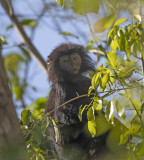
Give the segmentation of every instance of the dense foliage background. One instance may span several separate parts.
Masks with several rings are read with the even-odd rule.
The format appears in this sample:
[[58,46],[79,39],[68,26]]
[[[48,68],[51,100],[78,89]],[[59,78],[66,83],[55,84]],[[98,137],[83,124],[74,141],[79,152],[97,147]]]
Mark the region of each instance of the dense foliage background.
[[[1,49],[0,54],[3,58],[0,58],[0,63],[4,62],[6,74],[1,66],[0,79],[3,79],[3,75],[7,75],[8,79],[8,86],[0,91],[0,112],[1,117],[0,128],[5,133],[0,136],[1,139],[7,139],[2,141],[0,147],[2,151],[1,158],[8,159],[12,156],[16,159],[20,159],[24,153],[25,148],[19,149],[20,156],[18,153],[11,143],[12,147],[5,147],[8,145],[7,140],[11,141],[11,137],[17,137],[16,135],[11,136],[11,131],[15,125],[18,126],[18,121],[9,124],[4,121],[5,117],[13,119],[16,118],[16,114],[7,114],[10,109],[14,112],[14,106],[21,123],[21,129],[26,143],[27,153],[30,159],[44,160],[54,158],[46,138],[49,134],[47,130],[49,123],[49,117],[43,117],[44,109],[46,104],[49,91],[49,86],[47,82],[46,67],[46,57],[58,43],[71,41],[77,43],[83,44],[91,56],[97,68],[95,73],[89,73],[92,79],[91,86],[87,94],[92,94],[92,99],[91,103],[80,108],[79,115],[80,120],[84,109],[89,108],[87,115],[88,119],[88,129],[92,136],[98,135],[104,133],[107,129],[112,128],[112,132],[109,138],[109,145],[112,150],[125,144],[128,150],[131,159],[144,159],[144,75],[144,4],[143,0],[106,0],[56,0],[58,1],[38,0],[25,1],[19,0],[0,0],[0,6],[1,10],[0,15],[1,19],[0,24],[0,39]],[[9,104],[3,102],[9,101],[10,97],[5,95],[8,90],[11,91],[13,100]],[[101,118],[97,119],[93,113],[96,110]],[[5,86],[6,79],[0,83],[1,88]],[[102,109],[104,109],[105,113],[103,118]],[[93,90],[97,91],[97,94],[93,94]],[[9,156],[5,154],[8,150]]]

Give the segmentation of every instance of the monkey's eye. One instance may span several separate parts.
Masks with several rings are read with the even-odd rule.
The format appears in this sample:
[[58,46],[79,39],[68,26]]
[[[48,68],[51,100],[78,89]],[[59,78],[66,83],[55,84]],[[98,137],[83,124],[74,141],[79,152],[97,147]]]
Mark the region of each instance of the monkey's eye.
[[64,63],[68,63],[69,61],[70,60],[66,59],[65,58]]
[[77,60],[79,58],[77,57],[73,57],[73,60]]

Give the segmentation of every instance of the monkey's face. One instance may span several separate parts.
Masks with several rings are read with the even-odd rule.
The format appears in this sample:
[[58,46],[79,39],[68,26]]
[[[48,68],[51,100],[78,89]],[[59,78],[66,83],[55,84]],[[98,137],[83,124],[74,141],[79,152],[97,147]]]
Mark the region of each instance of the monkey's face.
[[61,56],[59,62],[60,69],[70,74],[75,75],[79,73],[81,65],[81,58],[79,54],[77,53],[71,53],[73,54]]

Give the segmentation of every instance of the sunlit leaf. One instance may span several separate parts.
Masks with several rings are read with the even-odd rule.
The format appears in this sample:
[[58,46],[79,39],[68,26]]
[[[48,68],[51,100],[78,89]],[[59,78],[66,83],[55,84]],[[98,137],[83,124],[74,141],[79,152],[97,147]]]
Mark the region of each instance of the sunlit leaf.
[[130,128],[125,134],[126,135],[131,135],[135,134],[140,130],[141,126],[137,124],[136,124]]
[[108,82],[109,78],[109,73],[106,72],[103,77],[102,80],[102,90],[103,88],[102,93],[104,91]]
[[92,136],[94,137],[96,134],[96,123],[92,122],[93,121],[88,121],[88,129]]
[[117,20],[114,24],[114,26],[118,25],[127,21],[129,19],[123,18],[121,18]]
[[102,111],[102,100],[98,99],[100,100],[94,100],[93,105],[94,109],[98,112],[98,111]]
[[121,119],[125,120],[126,115],[125,114],[123,105],[122,107],[121,105],[116,99],[115,104],[116,111],[118,115]]
[[123,144],[127,142],[129,137],[128,135],[122,134],[120,136],[120,140],[119,144]]
[[126,38],[123,31],[121,29],[120,31],[119,34],[120,32],[119,42],[119,46],[120,50],[125,51],[125,49],[126,39],[125,41]]
[[142,18],[141,15],[134,15],[134,18],[140,22],[141,22]]
[[116,67],[116,53],[114,52],[107,52],[107,55],[110,62],[112,66],[112,67]]
[[108,32],[107,36],[107,40],[108,40],[114,30],[114,28],[113,28]]
[[110,81],[113,86],[114,77],[113,79],[113,75],[110,71]]
[[95,111],[92,105],[91,108],[90,106],[87,112],[87,117],[89,121],[93,121],[95,118]]
[[113,101],[109,101],[106,108],[105,115],[105,116],[107,120],[112,122],[113,125],[114,121],[114,106]]
[[112,41],[110,45],[111,49],[115,52],[117,48],[118,48],[120,51],[119,46],[117,39],[116,39],[112,40]]
[[30,121],[31,112],[28,110],[26,109],[22,111],[21,114],[21,120],[24,125],[28,125]]
[[102,18],[95,22],[94,27],[95,32],[99,33],[105,31],[105,30],[110,28],[112,25],[114,21],[115,17],[115,15],[111,14],[113,15],[106,16]]
[[93,86],[90,86],[88,92],[89,95],[94,89]]
[[92,45],[96,42],[94,41],[89,41],[89,43],[87,45],[86,50],[90,50],[92,47]]
[[81,122],[82,120],[82,116],[85,109],[88,105],[85,105],[83,108],[82,104],[79,108],[79,112],[78,116],[80,120]]
[[99,67],[98,65],[98,69],[97,67],[98,71],[101,71],[104,67],[102,63]]
[[92,84],[93,88],[97,87],[95,86],[98,85],[99,80],[101,73],[102,72],[99,72],[95,74],[92,79]]

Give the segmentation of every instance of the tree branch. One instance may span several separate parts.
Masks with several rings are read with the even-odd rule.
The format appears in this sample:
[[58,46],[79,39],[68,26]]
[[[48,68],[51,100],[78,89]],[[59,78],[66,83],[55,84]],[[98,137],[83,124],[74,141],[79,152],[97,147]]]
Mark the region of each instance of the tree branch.
[[[21,132],[19,123],[15,110],[12,100],[12,96],[9,88],[8,81],[5,70],[2,57],[1,54],[1,41],[0,44],[0,159],[5,159],[5,155],[6,157],[9,152],[9,158],[17,160],[20,159],[20,155],[22,156],[24,160],[27,158],[24,158],[26,154],[25,146],[24,142],[24,138]],[[12,152],[12,156],[11,154]]]
[[4,9],[8,15],[12,22],[14,27],[17,31],[21,38],[23,42],[27,47],[28,48],[30,53],[37,61],[46,73],[47,69],[47,65],[46,63],[38,51],[34,46],[29,38],[26,34],[23,28],[15,15],[14,15],[12,7],[10,3],[6,0],[0,0],[1,3]]

